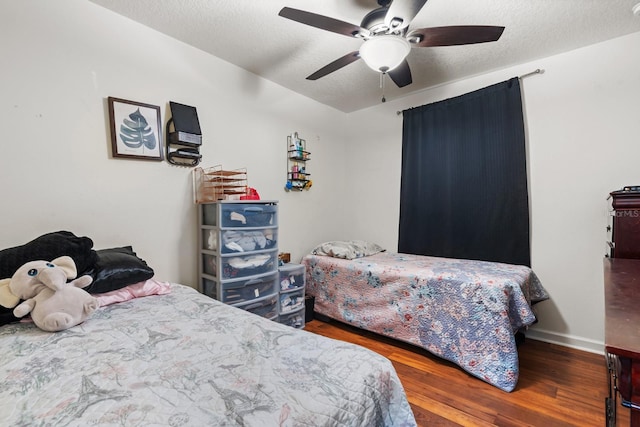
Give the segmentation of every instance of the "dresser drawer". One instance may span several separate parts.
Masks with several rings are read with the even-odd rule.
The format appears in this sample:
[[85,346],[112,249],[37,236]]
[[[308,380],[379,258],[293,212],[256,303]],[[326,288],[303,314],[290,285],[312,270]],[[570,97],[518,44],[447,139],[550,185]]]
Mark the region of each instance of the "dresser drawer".
[[304,287],[305,283],[305,266],[300,264],[295,264],[287,263],[277,268],[279,271],[279,276],[280,290],[285,291],[298,289]]
[[221,269],[222,279],[248,278],[246,277],[277,271],[277,249],[269,251],[255,252],[244,255],[238,255],[222,256],[220,259],[222,264]]
[[240,304],[266,296],[275,294],[277,290],[277,273],[261,276],[256,276],[247,279],[222,282],[222,302],[230,304]]
[[218,277],[217,268],[217,258],[215,255],[205,254],[201,254],[202,260],[202,273],[203,273],[216,278]]
[[206,229],[202,230],[202,238],[203,250],[219,251],[223,254],[248,252],[271,249],[277,247],[277,228],[263,228],[265,229],[245,230],[228,230]]
[[304,298],[304,288],[297,290],[288,292],[284,292],[279,294],[279,306],[280,314],[290,313],[304,307],[305,303]]
[[266,204],[220,204],[221,214],[221,227],[231,228],[246,227],[258,227],[277,226],[277,206]]
[[277,205],[273,203],[242,203],[210,203],[202,204],[202,225],[231,228],[242,227],[256,227],[277,226]]
[[279,323],[296,328],[303,328],[305,324],[305,309],[303,308],[298,311],[292,313],[279,315],[278,320]]
[[247,252],[270,249],[277,247],[277,229],[273,228],[267,228],[256,230],[221,230],[221,253],[238,253]]
[[214,299],[218,299],[217,288],[217,282],[204,278],[202,278],[202,284],[201,282],[202,289],[202,293]]
[[277,294],[272,296],[266,297],[261,299],[257,299],[248,303],[235,305],[234,306],[263,317],[271,319],[277,316]]

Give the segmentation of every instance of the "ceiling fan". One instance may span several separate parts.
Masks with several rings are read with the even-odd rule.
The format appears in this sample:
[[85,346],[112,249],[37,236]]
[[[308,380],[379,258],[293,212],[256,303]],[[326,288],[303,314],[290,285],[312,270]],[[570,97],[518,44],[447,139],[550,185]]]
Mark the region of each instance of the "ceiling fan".
[[412,47],[453,46],[497,41],[504,31],[504,27],[496,26],[450,26],[425,28],[410,30],[409,25],[428,0],[377,0],[380,7],[368,13],[359,26],[329,17],[301,10],[285,7],[279,12],[279,16],[321,29],[364,40],[360,49],[349,53],[325,66],[307,77],[308,80],[317,80],[361,58],[372,69],[383,74],[387,74],[398,87],[403,87],[412,83],[411,72],[406,58]]

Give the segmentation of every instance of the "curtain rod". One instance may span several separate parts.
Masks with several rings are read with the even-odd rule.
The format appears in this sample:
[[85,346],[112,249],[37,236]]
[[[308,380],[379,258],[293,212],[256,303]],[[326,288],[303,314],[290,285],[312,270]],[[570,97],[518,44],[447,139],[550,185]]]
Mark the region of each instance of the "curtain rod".
[[540,69],[537,69],[533,71],[519,76],[520,79],[537,74],[541,74],[544,73],[544,70]]
[[[542,69],[535,69],[534,71],[520,75],[518,78],[520,79],[531,76],[536,74],[540,74],[544,73],[544,70]],[[403,112],[401,111],[396,111],[397,116],[402,115]]]

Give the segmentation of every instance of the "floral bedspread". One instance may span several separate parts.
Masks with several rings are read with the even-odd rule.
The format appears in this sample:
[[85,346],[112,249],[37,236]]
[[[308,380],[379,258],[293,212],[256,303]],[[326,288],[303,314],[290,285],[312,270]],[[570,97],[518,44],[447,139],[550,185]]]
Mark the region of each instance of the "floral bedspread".
[[389,360],[363,347],[334,340],[276,323],[211,299],[188,287],[172,284],[170,294],[144,297],[99,308],[84,324],[56,333],[43,332],[31,323],[16,323],[0,327],[0,425],[5,426],[290,426],[415,426],[415,421],[397,374]]
[[375,255],[349,260],[324,256],[308,255],[302,259],[307,269],[307,294],[315,296],[315,311],[324,315],[364,329],[413,344],[455,363],[473,375],[506,391],[513,391],[519,376],[518,354],[514,335],[518,330],[535,322],[536,318],[530,303],[548,299],[548,295],[533,271],[527,267],[507,264],[390,253],[380,253]]

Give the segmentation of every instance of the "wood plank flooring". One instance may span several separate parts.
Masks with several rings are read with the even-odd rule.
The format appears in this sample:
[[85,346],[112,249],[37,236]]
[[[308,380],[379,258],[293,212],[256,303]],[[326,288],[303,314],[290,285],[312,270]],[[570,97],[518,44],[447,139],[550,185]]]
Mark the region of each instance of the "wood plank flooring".
[[[513,392],[508,393],[475,378],[453,364],[436,357],[419,348],[364,331],[333,321],[329,323],[313,320],[305,325],[305,330],[328,337],[359,344],[387,357],[391,360],[402,382],[419,426],[499,426],[503,427],[528,426],[543,427],[566,426],[605,426],[605,415],[604,402],[608,392],[607,374],[604,356],[528,339],[519,347],[520,373],[518,385]],[[618,405],[618,426],[629,426],[628,410]]]

